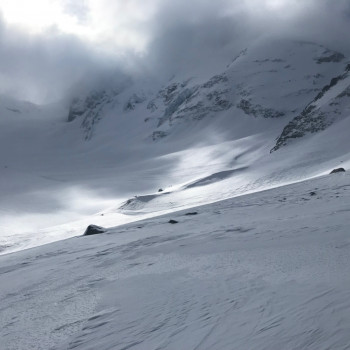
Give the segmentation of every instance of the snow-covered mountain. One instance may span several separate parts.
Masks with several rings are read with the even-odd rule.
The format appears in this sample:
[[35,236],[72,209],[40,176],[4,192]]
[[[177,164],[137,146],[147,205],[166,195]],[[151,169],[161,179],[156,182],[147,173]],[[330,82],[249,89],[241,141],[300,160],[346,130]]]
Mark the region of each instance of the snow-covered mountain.
[[[80,91],[67,101],[41,106],[0,96],[0,350],[80,349],[121,350],[176,349],[349,349],[349,264],[350,257],[348,227],[350,177],[348,173],[329,174],[333,168],[350,168],[350,64],[344,54],[315,43],[270,38],[243,49],[221,68],[199,76],[178,74],[165,81],[158,77],[126,78],[116,84]],[[100,236],[81,236],[88,224],[103,225]]]
[[[330,88],[340,94],[346,87],[347,61],[343,54],[313,43],[287,40],[269,40],[245,49],[222,70],[214,76],[188,77],[179,81],[175,76],[161,87],[146,88],[142,83],[130,82],[118,91],[112,90],[93,91],[86,96],[75,98],[71,105],[67,121],[79,120],[86,140],[93,136],[94,131],[98,132],[98,123],[105,115],[104,111],[111,110],[118,116],[124,114],[134,118],[142,118],[146,124],[151,122],[154,130],[150,136],[151,140],[156,141],[172,133],[181,124],[206,118],[216,118],[229,112],[231,119],[252,117],[257,118],[296,118],[307,113],[308,107],[321,98]],[[328,123],[323,124],[332,125],[332,118],[328,118]],[[328,100],[322,103],[332,102]],[[338,84],[341,79],[342,85]]]
[[343,54],[315,43],[277,39],[268,39],[244,48],[229,62],[215,72],[194,76],[175,75],[170,80],[162,81],[157,77],[125,78],[117,84],[96,88],[88,92],[78,93],[70,101],[48,106],[39,106],[2,97],[0,101],[1,123],[1,188],[0,210],[2,234],[0,243],[4,252],[44,243],[81,234],[86,225],[93,222],[107,227],[168,212],[302,180],[329,172],[332,168],[349,163],[349,143],[347,132],[349,125],[349,61]]

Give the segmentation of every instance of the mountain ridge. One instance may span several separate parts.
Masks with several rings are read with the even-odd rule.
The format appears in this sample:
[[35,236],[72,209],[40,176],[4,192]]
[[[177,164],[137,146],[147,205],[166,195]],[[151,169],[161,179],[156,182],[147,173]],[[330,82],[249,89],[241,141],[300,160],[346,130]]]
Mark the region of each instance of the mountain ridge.
[[[103,116],[103,109],[112,103],[123,107],[117,108],[112,112],[120,115],[141,110],[145,123],[155,120],[155,129],[149,136],[151,140],[156,141],[165,138],[172,132],[172,128],[179,123],[213,117],[223,112],[228,112],[238,115],[242,114],[256,118],[289,118],[273,149],[276,150],[286,144],[288,127],[293,120],[306,119],[304,123],[309,123],[306,110],[334,77],[339,75],[344,68],[346,57],[341,53],[311,42],[277,40],[242,50],[226,67],[224,71],[207,78],[190,77],[179,82],[174,78],[162,87],[145,94],[146,88],[131,85],[129,93],[122,97],[119,93],[111,94],[102,89],[100,93],[93,92],[85,98],[76,98],[71,105],[68,119],[69,123],[77,118],[81,120],[81,126],[84,131],[86,141],[92,137],[95,127]],[[320,131],[333,123],[329,121],[320,127]]]

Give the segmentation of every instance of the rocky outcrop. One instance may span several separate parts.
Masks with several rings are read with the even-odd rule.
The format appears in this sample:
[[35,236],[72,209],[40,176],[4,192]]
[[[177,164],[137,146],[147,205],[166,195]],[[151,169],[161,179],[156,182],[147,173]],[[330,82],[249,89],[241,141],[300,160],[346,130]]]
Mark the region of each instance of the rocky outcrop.
[[161,98],[157,105],[156,100],[152,100],[147,107],[153,112],[161,110],[159,104],[163,104],[164,113],[159,119],[157,128],[166,123],[171,126],[175,122],[194,120],[200,120],[209,115],[218,112],[227,110],[233,107],[232,99],[233,95],[232,87],[230,87],[230,82],[226,74],[215,75],[203,84],[191,84],[191,79],[180,83],[173,83],[160,91],[157,96]]
[[84,234],[84,236],[87,236],[101,234],[106,232],[108,231],[104,228],[96,225],[89,225],[85,231]]
[[346,58],[345,57],[342,53],[333,51],[328,49],[327,49],[324,51],[324,55],[315,59],[317,63],[317,64],[328,63],[337,63],[342,61]]
[[326,117],[326,115],[320,112],[314,110],[314,108],[307,108],[298,116],[291,121],[287,125],[283,130],[281,134],[278,138],[275,147],[270,151],[272,152],[277,150],[283,146],[287,145],[292,139],[300,138],[308,134],[315,133],[324,130],[333,123],[332,121]]
[[80,120],[82,117],[81,125],[84,135],[85,140],[89,140],[93,136],[94,127],[99,121],[103,117],[103,113],[107,105],[113,101],[113,95],[109,93],[105,90],[99,91],[94,91],[84,98],[75,98],[72,102],[70,107],[67,121],[71,122],[79,118]]
[[135,93],[128,99],[128,100],[124,106],[124,110],[125,112],[134,110],[138,104],[139,104],[143,103],[146,99],[146,97],[144,96],[140,96]]
[[287,145],[292,139],[300,138],[310,134],[317,133],[324,130],[337,121],[346,116],[344,113],[350,105],[350,65],[348,65],[343,74],[332,78],[329,84],[325,85],[313,100],[302,112],[302,113],[290,121],[283,130],[281,134],[278,138],[275,147],[270,151],[272,152],[277,150],[283,146]]
[[243,110],[245,114],[255,116],[253,117],[272,118],[277,118],[282,117],[286,114],[284,112],[278,111],[271,108],[267,108],[262,106],[259,104],[253,104],[250,100],[242,99],[241,100],[238,105],[237,103],[237,108]]
[[332,174],[338,173],[345,172],[345,169],[343,168],[335,168],[337,169],[334,169],[329,173]]
[[155,141],[159,140],[167,136],[168,134],[167,132],[161,131],[154,131],[151,136],[152,140]]

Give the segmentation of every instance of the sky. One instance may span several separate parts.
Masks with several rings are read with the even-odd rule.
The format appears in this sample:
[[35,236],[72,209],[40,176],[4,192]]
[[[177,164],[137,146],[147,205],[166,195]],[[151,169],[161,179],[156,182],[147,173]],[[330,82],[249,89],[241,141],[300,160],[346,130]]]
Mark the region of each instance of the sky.
[[180,71],[185,73],[194,69],[207,69],[229,60],[250,43],[262,36],[279,35],[301,37],[330,45],[339,50],[348,50],[347,39],[350,27],[350,5],[348,0],[176,0],[0,0],[0,93],[38,103],[47,103],[55,101],[69,94],[80,84],[92,84],[96,80],[122,77],[129,74],[150,74],[167,77]]

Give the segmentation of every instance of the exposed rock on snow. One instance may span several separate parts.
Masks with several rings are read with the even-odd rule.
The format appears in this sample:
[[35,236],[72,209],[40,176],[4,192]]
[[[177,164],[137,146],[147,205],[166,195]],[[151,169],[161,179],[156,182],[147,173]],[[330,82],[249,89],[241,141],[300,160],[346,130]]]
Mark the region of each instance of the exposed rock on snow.
[[345,172],[345,169],[343,168],[336,168],[338,169],[334,169],[329,173],[331,174],[343,172]]
[[319,132],[324,130],[335,122],[340,120],[349,116],[348,109],[350,105],[350,68],[349,64],[346,68],[344,73],[331,79],[330,83],[323,87],[322,89],[313,100],[302,112],[302,113],[289,122],[278,138],[275,147],[270,151],[276,151],[281,147],[288,144],[292,139],[304,137],[305,135]]
[[286,114],[283,112],[277,111],[271,108],[266,108],[262,106],[259,104],[254,105],[250,100],[242,99],[236,107],[243,110],[245,114],[255,116],[253,117],[274,118],[279,118],[284,116]]
[[342,53],[333,51],[332,50],[326,49],[324,52],[322,57],[320,57],[316,58],[316,62],[319,64],[326,63],[332,63],[330,62],[337,63],[342,61],[346,58],[345,57]]
[[163,131],[155,131],[153,132],[151,137],[153,141],[156,141],[161,139],[167,136],[168,134],[167,132]]
[[126,103],[124,107],[124,111],[130,111],[135,109],[136,107],[136,105],[143,103],[146,99],[146,97],[144,96],[140,96],[134,93],[129,99]]
[[84,236],[94,235],[101,234],[106,232],[108,231],[104,228],[96,225],[89,225],[85,231],[84,234]]
[[114,98],[113,94],[109,93],[105,90],[91,92],[87,97],[83,98],[78,98],[74,99],[70,107],[68,118],[68,122],[71,122],[79,118],[84,118],[81,122],[81,126],[83,130],[85,140],[89,140],[92,136],[95,128],[95,125],[103,118],[105,109],[109,104],[113,102]]

